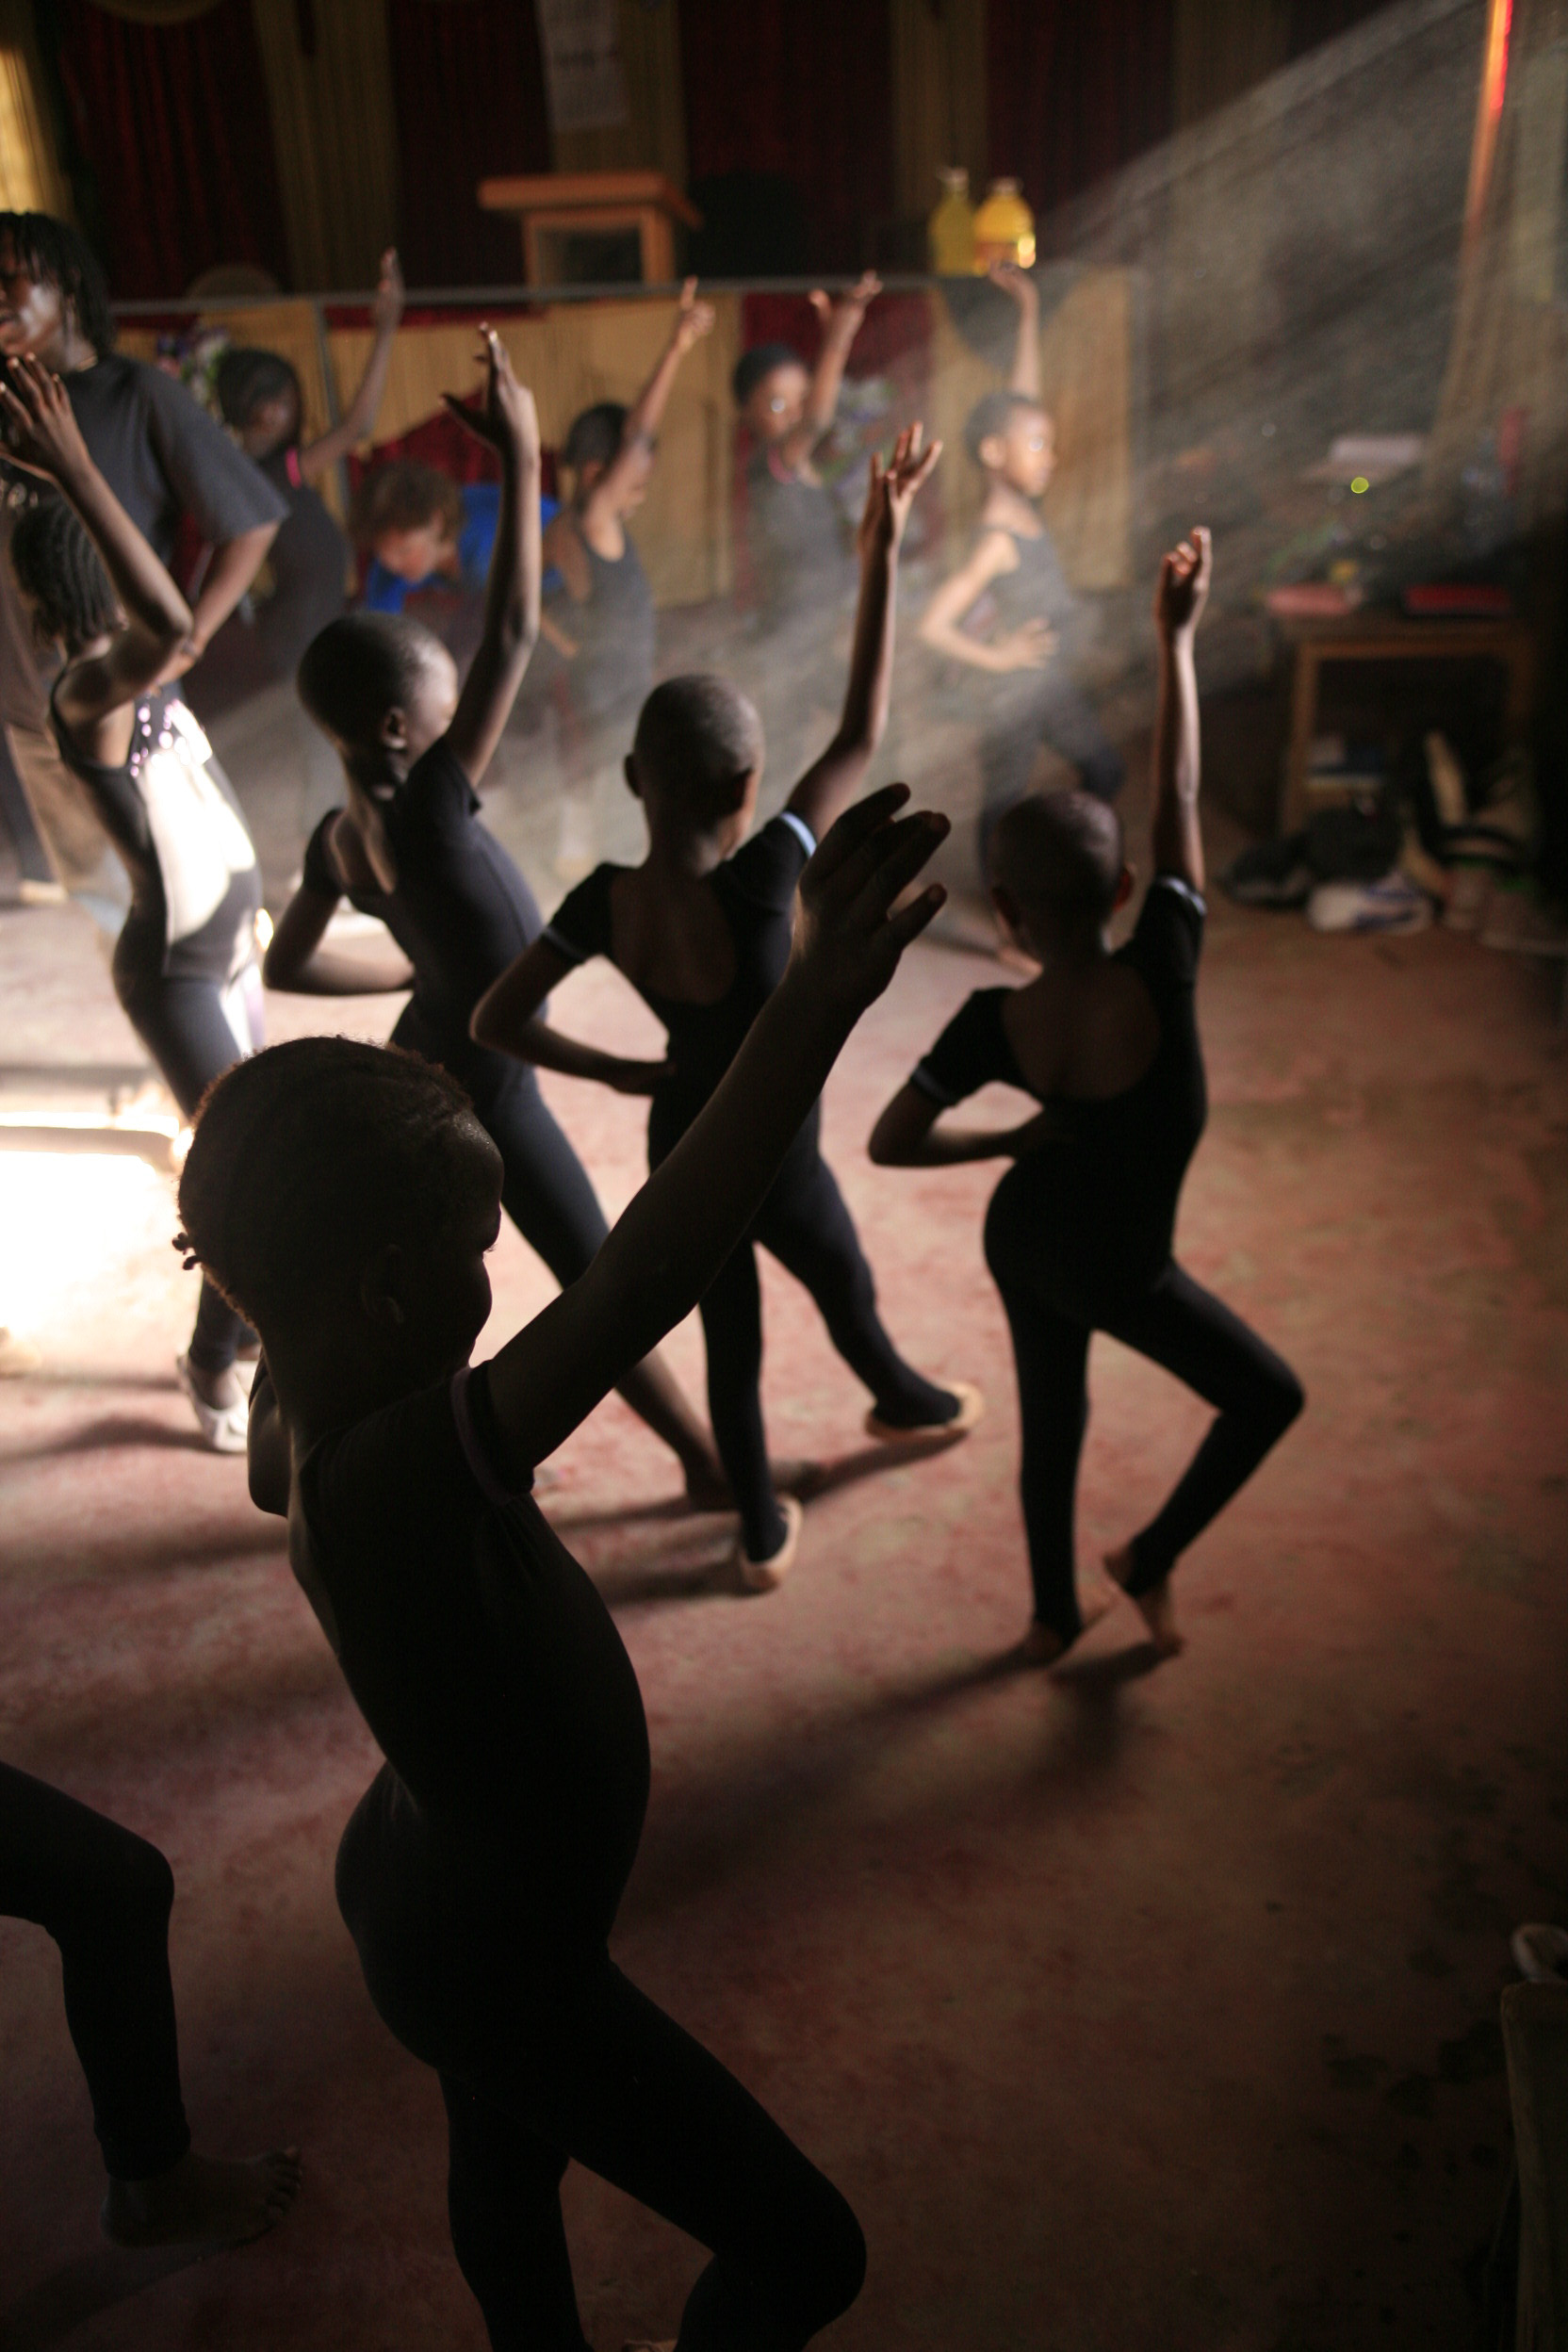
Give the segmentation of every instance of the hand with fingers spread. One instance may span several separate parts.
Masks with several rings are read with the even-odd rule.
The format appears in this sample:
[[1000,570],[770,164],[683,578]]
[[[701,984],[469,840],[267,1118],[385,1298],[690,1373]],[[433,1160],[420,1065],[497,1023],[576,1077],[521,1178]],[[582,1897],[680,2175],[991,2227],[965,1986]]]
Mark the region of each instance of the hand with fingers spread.
[[901,544],[914,498],[934,469],[942,450],[940,440],[923,448],[923,425],[917,420],[899,434],[890,460],[885,465],[878,454],[873,454],[866,501],[858,532],[858,548],[862,560]]
[[30,353],[7,360],[0,381],[0,420],[4,427],[6,452],[17,465],[63,485],[91,468],[91,461],[62,380]]
[[450,392],[442,395],[445,407],[475,436],[497,449],[502,457],[537,467],[540,455],[539,425],[532,393],[516,380],[509,354],[494,329],[486,324],[481,325],[481,362],[486,372],[482,402],[477,408]]
[[1173,642],[1182,637],[1190,639],[1201,616],[1207,598],[1212,578],[1212,538],[1208,528],[1197,525],[1174,550],[1163,556],[1156,590],[1153,610],[1156,630],[1163,642]]
[[683,356],[700,340],[710,333],[716,321],[716,311],[712,305],[697,298],[697,279],[692,276],[683,283],[671,336],[671,346],[678,356]]
[[994,665],[1000,672],[1046,668],[1058,645],[1057,632],[1044,620],[1032,617],[989,648],[995,658]]
[[949,832],[948,819],[932,810],[899,815],[909,796],[908,786],[897,783],[882,788],[850,808],[832,825],[802,874],[791,965],[783,986],[832,1009],[849,1024],[887,988],[906,947],[925,927],[946,899],[941,885],[933,885],[894,914],[891,909]]

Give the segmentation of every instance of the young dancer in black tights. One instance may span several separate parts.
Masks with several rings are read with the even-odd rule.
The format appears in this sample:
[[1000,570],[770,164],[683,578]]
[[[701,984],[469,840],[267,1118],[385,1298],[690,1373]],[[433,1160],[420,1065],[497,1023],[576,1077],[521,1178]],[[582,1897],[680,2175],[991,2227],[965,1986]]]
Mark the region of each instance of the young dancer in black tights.
[[[1084,1630],[1075,1585],[1074,1494],[1087,1412],[1086,1371],[1091,1332],[1102,1330],[1164,1366],[1218,1410],[1191,1465],[1154,1520],[1105,1563],[1140,1609],[1159,1649],[1178,1649],[1168,1582],[1178,1558],[1240,1487],[1301,1409],[1303,1393],[1291,1368],[1178,1266],[1170,1251],[1179,1192],[1205,1120],[1206,1091],[1194,994],[1203,927],[1203,858],[1197,809],[1200,746],[1192,643],[1211,577],[1209,534],[1200,530],[1163,563],[1154,610],[1160,645],[1160,695],[1153,760],[1153,877],[1131,941],[1113,955],[1104,927],[1133,890],[1118,820],[1102,802],[1078,792],[1021,801],[999,822],[989,845],[994,905],[1014,942],[1042,968],[1029,987],[972,994],[875,1125],[871,1156],[883,1165],[937,1166],[990,1157],[1014,1159],[988,1210],[984,1246],[1011,1325],[1021,1396],[1022,1497],[1036,1606],[1027,1648],[1043,1663],[1058,1658]],[[1028,1092],[1046,1107],[1020,1127],[986,1131],[947,1126],[944,1112],[991,1081]]]
[[683,286],[667,344],[629,410],[614,401],[600,401],[575,417],[563,447],[562,463],[571,475],[571,497],[545,529],[543,561],[563,582],[563,593],[547,606],[543,626],[564,661],[569,726],[557,870],[564,880],[576,881],[594,865],[594,791],[607,764],[617,762],[654,676],[657,621],[651,587],[627,524],[645,498],[652,472],[658,430],[682,359],[712,328],[716,313],[697,298],[694,278]]
[[[650,1097],[649,1160],[657,1168],[709,1099],[787,965],[796,883],[818,838],[860,784],[887,719],[898,549],[912,500],[940,449],[921,453],[918,425],[902,436],[887,472],[875,464],[860,532],[862,584],[849,685],[839,733],[795,788],[784,810],[742,848],[755,808],[764,749],[755,709],[720,678],[676,678],[656,689],[642,711],[626,774],[649,824],[649,856],[639,869],[602,865],[568,896],[543,935],[481,1001],[473,1021],[475,1037],[545,1066]],[[760,1242],[810,1290],[838,1349],[872,1392],[871,1431],[889,1442],[929,1442],[939,1429],[962,1435],[979,1415],[978,1392],[938,1388],[902,1361],[876,1315],[873,1278],[834,1178],[819,1152],[820,1111],[813,1104],[748,1235],[701,1298],[711,1424],[743,1522],[737,1568],[755,1590],[776,1587],[792,1564],[802,1518],[797,1500],[778,1497],[769,1470],[760,1397],[762,1338],[755,1244]],[[632,1062],[561,1036],[541,1018],[547,995],[573,968],[596,955],[612,958],[669,1032],[667,1060]]]
[[[532,1071],[470,1042],[467,1021],[479,997],[544,927],[536,902],[512,858],[479,818],[478,793],[517,692],[538,630],[540,560],[537,425],[531,396],[517,385],[500,341],[485,329],[486,397],[479,411],[449,399],[452,413],[499,451],[503,469],[501,511],[488,584],[483,636],[460,698],[453,659],[430,631],[405,615],[352,614],[330,625],[308,648],[298,678],[304,707],[343,756],[348,808],[328,812],[306,848],[302,885],[280,920],[263,969],[270,987],[310,993],[355,994],[413,987],[392,1038],[459,1078],[504,1160],[506,1211],[563,1285],[583,1273],[609,1230],[586,1172],[540,1096]],[[713,1446],[662,1358],[628,1367],[620,1392],[680,1459],[692,1500],[715,1507],[728,1493]],[[400,951],[341,951],[326,943],[327,927],[342,896],[385,923]]]
[[300,2167],[295,2148],[246,2162],[213,2160],[193,2152],[182,2098],[167,1936],[175,1886],[167,1860],[155,1847],[103,1816],[14,1767],[0,1763],[0,1915],[42,1926],[60,1949],[67,2023],[92,2099],[95,2127],[109,2181],[100,2218],[106,2236],[124,2246],[237,2244],[261,2234],[285,2215],[298,2189]]
[[261,1331],[265,1358],[252,1407],[251,1486],[258,1504],[288,1516],[290,1560],[387,1761],[350,1821],[338,1854],[337,1893],[376,2007],[404,2046],[439,2071],[449,2120],[452,2242],[498,2352],[584,2352],[558,2194],[573,2158],[673,2221],[712,2253],[684,2309],[679,2352],[793,2352],[850,2304],[863,2278],[864,2243],[847,2204],[732,2076],[617,1971],[607,1944],[639,1841],[650,1778],[646,1727],[634,1672],[604,1604],[528,1496],[534,1469],[698,1300],[754,1218],[853,1025],[941,900],[935,888],[890,914],[948,828],[938,816],[894,817],[906,793],[894,785],[843,817],[805,871],[792,957],[712,1096],[576,1282],[485,1364],[467,1364],[491,1305],[484,1258],[498,1233],[504,1168],[494,1145],[446,1072],[399,1052],[321,1037],[286,1043],[243,1066],[207,1097],[181,1178],[182,1238]]
[[[90,457],[62,382],[31,357],[8,361],[0,399],[11,455],[63,492],[25,512],[11,533],[11,566],[39,639],[65,654],[49,707],[61,759],[81,782],[130,879],[131,906],[115,945],[111,972],[118,999],[188,1120],[210,1081],[261,1039],[261,996],[253,929],[261,893],[255,853],[237,805],[203,731],[175,687],[156,682],[179,659],[191,627],[190,608]],[[246,1404],[234,1362],[251,1334],[217,1291],[204,1284],[193,1337],[176,1365],[206,1444],[220,1452],[244,1450]]]

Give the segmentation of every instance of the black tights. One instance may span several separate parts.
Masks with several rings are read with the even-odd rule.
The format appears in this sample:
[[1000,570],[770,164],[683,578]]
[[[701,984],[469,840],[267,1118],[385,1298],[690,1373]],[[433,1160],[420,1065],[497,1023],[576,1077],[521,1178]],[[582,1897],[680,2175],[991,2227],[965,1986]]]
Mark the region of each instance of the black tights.
[[449,2134],[449,2210],[455,2253],[482,2311],[495,2352],[585,2352],[558,2194],[567,2163],[575,2159],[707,2246],[713,2257],[691,2291],[679,2329],[679,2352],[795,2352],[853,2302],[864,2277],[864,2240],[846,2202],[726,2068],[604,1959],[548,2018],[533,2014],[531,2033],[509,2049],[504,2032],[487,2059],[441,2074]]
[[738,1246],[700,1302],[707,1351],[709,1406],[715,1442],[739,1509],[747,1552],[757,1560],[772,1555],[783,1539],[784,1526],[769,1467],[760,1393],[762,1349],[760,1291],[754,1246],[762,1244],[811,1294],[837,1350],[873,1395],[878,1415],[897,1427],[934,1425],[952,1419],[959,1407],[956,1396],[922,1378],[900,1357],[876,1315],[874,1279],[834,1177],[820,1154],[796,1149],[776,1178],[747,1237]]
[[[187,1122],[190,1121],[207,1086],[241,1057],[244,1051],[224,1009],[224,995],[213,981],[161,977],[135,978],[127,985],[116,975],[122,1007],[158,1069]],[[204,1274],[195,1326],[188,1353],[193,1366],[212,1374],[231,1367],[241,1346],[253,1344],[255,1335]],[[260,1034],[253,1034],[253,1045],[260,1046]],[[253,995],[259,1011],[259,982]]]
[[105,1817],[12,1767],[0,1764],[0,1914],[41,1925],[60,1948],[67,2024],[88,2083],[106,2166],[113,2179],[135,2182],[164,2172],[185,2156],[191,2141],[181,2099],[174,2009],[168,1960],[167,1933],[174,1888],[170,1867],[159,1850]]
[[1134,1300],[1098,1307],[1091,1316],[1063,1312],[1020,1278],[1005,1246],[1005,1222],[994,1219],[987,1233],[988,1256],[1009,1318],[1019,1383],[1021,1430],[1021,1490],[1037,1620],[1070,1642],[1082,1628],[1075,1586],[1074,1503],[1080,1454],[1088,1416],[1086,1364],[1091,1332],[1102,1330],[1168,1370],[1217,1410],[1217,1415],[1184,1475],[1155,1518],[1133,1541],[1132,1593],[1146,1592],[1168,1576],[1176,1560],[1244,1483],[1303,1407],[1304,1392],[1292,1369],[1233,1313],[1170,1261],[1151,1287]]

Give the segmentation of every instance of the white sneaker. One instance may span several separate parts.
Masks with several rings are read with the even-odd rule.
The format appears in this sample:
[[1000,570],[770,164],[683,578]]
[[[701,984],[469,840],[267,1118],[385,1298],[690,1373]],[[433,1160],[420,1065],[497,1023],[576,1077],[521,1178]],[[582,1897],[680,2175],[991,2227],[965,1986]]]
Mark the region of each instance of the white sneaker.
[[246,1398],[225,1409],[213,1406],[198,1392],[188,1355],[183,1353],[175,1359],[177,1374],[193,1411],[204,1444],[212,1451],[231,1455],[246,1453],[248,1446],[249,1402]]
[[1318,884],[1307,901],[1306,913],[1308,923],[1318,932],[1404,934],[1428,928],[1432,920],[1432,905],[1423,891],[1397,869],[1378,880],[1369,882],[1336,881]]

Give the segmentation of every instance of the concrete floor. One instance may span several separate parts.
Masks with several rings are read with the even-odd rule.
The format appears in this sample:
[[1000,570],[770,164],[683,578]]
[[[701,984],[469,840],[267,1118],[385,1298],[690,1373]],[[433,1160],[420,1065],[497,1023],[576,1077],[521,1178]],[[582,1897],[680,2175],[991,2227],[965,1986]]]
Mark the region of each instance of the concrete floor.
[[[1473,2341],[1463,2266],[1491,2231],[1507,2180],[1510,2127],[1495,2017],[1516,1919],[1568,1915],[1564,1395],[1568,1392],[1568,1075],[1554,1025],[1555,972],[1439,932],[1402,941],[1337,940],[1216,901],[1201,998],[1215,1107],[1182,1212],[1182,1255],[1293,1360],[1310,1392],[1307,1416],[1180,1572],[1188,1652],[1155,1673],[1120,1607],[1070,1674],[1021,1674],[1008,1657],[1026,1618],[1009,1351],[978,1243],[992,1170],[874,1171],[861,1147],[875,1109],[988,964],[924,943],[854,1039],[827,1091],[826,1142],[877,1268],[890,1328],[922,1366],[983,1382],[991,1410],[967,1446],[923,1464],[873,1471],[858,1442],[861,1399],[798,1291],[769,1269],[766,1399],[777,1446],[840,1461],[842,1479],[810,1510],[796,1575],[776,1597],[733,1599],[712,1583],[727,1526],[675,1513],[669,1463],[614,1399],[562,1451],[545,1502],[613,1605],[645,1688],[656,1759],[651,1816],[616,1942],[621,1963],[737,2068],[852,2198],[872,2246],[867,2290],[833,2340],[852,2347],[1294,2352]],[[172,1944],[188,2103],[201,2146],[221,2153],[297,2138],[306,2172],[295,2215],[263,2244],[190,2268],[103,2249],[93,2224],[101,2176],[46,1939],[0,1921],[0,2345],[353,2352],[484,2341],[449,2251],[437,2088],[372,2015],[332,1897],[335,1841],[377,1759],[239,1465],[199,1451],[170,1368],[191,1311],[165,1182],[136,1159],[41,1162],[0,1152],[0,1275],[44,1347],[41,1374],[0,1385],[0,1752],[155,1838],[178,1878]],[[96,1098],[140,1059],[78,916],[0,911],[1,1104]],[[1148,1514],[1204,1422],[1195,1401],[1112,1345],[1097,1343],[1081,1523],[1086,1562]],[[673,2332],[696,2248],[575,2171],[566,2192],[585,2324],[596,2347]],[[642,1165],[636,1104],[547,1086],[611,1204],[629,1197]],[[601,970],[562,991],[562,1020],[632,1038],[645,1021]],[[510,1232],[498,1250],[496,1339],[548,1296],[548,1281]],[[274,1002],[275,1035],[318,1024],[318,1004]],[[390,1007],[360,1004],[340,1025],[384,1035]],[[671,1343],[682,1377],[701,1382],[693,1327]],[[528,823],[503,795],[496,821],[523,843]]]

